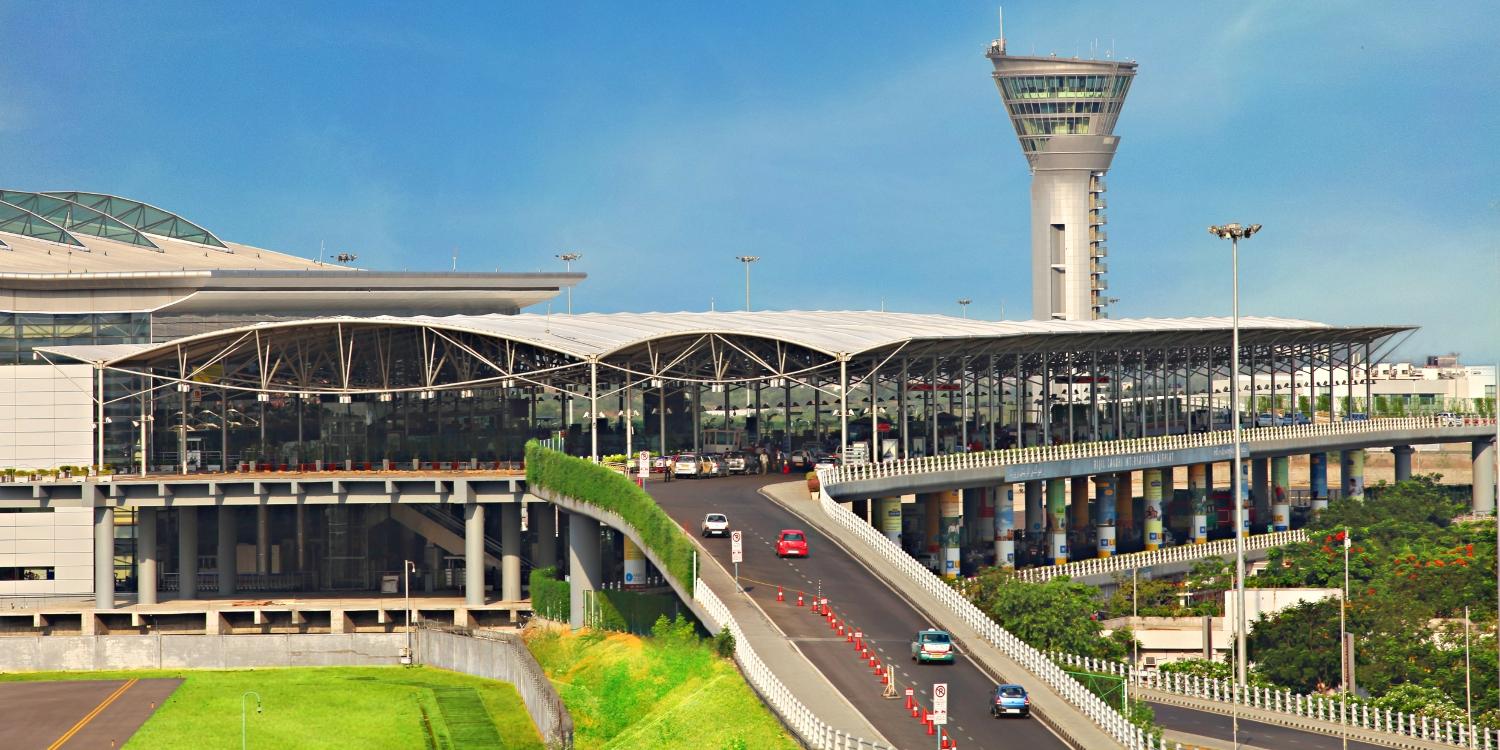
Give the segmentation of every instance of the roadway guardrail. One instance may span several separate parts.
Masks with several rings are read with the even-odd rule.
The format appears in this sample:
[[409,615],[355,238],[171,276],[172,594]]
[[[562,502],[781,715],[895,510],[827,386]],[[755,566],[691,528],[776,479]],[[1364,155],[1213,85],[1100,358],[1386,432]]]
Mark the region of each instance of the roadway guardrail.
[[[1061,575],[1075,578],[1092,575],[1107,574],[1172,563],[1187,562],[1235,554],[1235,539],[1222,539],[1202,544],[1186,544],[1154,550],[1072,562],[1062,565],[1042,566],[1017,570],[1017,577],[1028,582],[1041,583]],[[1250,551],[1264,550],[1291,543],[1307,541],[1305,528],[1250,536],[1245,541],[1245,550]]]

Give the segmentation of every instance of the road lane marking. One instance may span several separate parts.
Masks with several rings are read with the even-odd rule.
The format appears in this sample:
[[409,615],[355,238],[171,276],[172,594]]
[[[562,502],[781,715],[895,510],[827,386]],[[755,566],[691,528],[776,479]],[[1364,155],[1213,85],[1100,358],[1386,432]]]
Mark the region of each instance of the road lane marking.
[[138,682],[138,678],[132,678],[118,688],[75,724],[47,748],[47,750],[58,750],[75,735],[106,709],[130,688]]

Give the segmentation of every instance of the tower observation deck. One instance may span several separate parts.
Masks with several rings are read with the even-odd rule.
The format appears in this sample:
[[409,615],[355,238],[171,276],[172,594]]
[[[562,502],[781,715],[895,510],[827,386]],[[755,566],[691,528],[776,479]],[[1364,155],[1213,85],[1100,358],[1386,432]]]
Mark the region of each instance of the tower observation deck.
[[1137,66],[1134,62],[1008,55],[1003,37],[991,43],[986,56],[993,62],[993,74],[1032,174],[1031,198],[1032,318],[1040,320],[1086,320],[1106,317],[1107,224],[1104,177],[1120,140],[1112,133]]

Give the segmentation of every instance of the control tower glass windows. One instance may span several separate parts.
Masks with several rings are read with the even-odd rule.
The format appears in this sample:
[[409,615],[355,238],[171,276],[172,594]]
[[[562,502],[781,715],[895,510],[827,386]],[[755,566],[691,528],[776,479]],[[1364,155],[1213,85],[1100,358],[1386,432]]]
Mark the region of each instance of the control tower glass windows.
[[1085,135],[1089,133],[1090,117],[1049,117],[1047,118],[1016,118],[1015,123],[1019,135],[1023,136],[1034,135],[1048,135],[1071,134]]
[[1123,96],[1129,84],[1129,76],[1095,75],[1066,75],[1062,76],[1018,76],[1001,78],[1000,82],[1003,94],[1007,99],[1116,98]]

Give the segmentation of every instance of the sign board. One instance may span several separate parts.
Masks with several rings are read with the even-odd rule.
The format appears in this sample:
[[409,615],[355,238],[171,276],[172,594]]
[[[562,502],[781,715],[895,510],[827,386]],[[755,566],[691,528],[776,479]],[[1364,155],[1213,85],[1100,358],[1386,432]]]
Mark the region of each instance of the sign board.
[[731,532],[731,541],[732,563],[738,563],[743,562],[743,554],[742,531],[736,530]]
[[651,460],[649,451],[641,451],[638,455],[638,476],[643,479],[649,478],[651,467]]
[[932,690],[933,702],[933,724],[938,725],[947,725],[948,700],[948,683],[935,683]]

